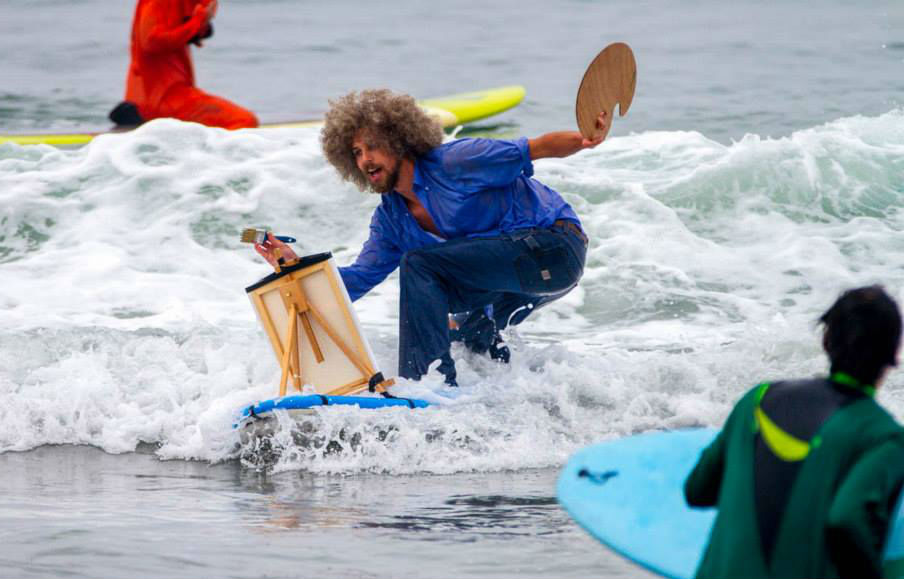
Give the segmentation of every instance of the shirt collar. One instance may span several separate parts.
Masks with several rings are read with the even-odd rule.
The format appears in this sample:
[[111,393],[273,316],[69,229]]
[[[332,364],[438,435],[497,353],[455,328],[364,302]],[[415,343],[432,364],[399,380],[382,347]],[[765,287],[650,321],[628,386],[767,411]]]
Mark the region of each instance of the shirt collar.
[[413,188],[416,187],[419,189],[423,189],[424,185],[424,177],[422,173],[420,159],[416,159],[414,162],[413,181]]

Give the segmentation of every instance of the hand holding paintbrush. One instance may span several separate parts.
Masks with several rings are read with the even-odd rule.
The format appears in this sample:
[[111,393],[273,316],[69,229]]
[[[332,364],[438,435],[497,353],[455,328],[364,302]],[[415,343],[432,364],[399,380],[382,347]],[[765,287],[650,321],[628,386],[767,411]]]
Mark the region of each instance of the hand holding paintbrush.
[[262,229],[245,229],[242,234],[241,241],[247,243],[254,243],[255,250],[279,273],[282,267],[297,262],[298,258],[294,251],[287,243],[291,243],[296,241],[293,237],[277,236],[270,231]]

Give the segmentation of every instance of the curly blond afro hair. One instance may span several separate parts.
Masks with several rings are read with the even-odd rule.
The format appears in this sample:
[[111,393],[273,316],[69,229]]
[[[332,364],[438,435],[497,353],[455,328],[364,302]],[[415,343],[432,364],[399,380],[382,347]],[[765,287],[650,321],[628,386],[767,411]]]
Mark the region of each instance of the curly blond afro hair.
[[351,92],[337,100],[331,100],[330,105],[320,137],[323,151],[327,159],[336,169],[344,180],[352,182],[361,190],[366,190],[370,186],[366,178],[359,170],[352,152],[353,139],[358,130],[365,129],[385,148],[401,158],[416,159],[442,143],[444,133],[440,125],[420,108],[411,96],[394,93],[385,89]]

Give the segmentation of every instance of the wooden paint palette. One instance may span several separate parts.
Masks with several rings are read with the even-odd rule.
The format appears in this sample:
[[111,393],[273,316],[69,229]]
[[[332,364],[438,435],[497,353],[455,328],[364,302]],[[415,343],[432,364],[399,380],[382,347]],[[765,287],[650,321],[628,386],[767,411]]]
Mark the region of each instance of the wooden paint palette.
[[[579,129],[583,136],[589,139],[604,137],[608,134],[616,104],[619,104],[620,116],[624,116],[627,112],[634,96],[636,77],[636,62],[631,48],[626,43],[615,43],[608,46],[594,58],[585,73],[578,91],[576,102],[576,116]],[[603,129],[597,128],[597,116],[603,111],[610,113],[606,125]]]

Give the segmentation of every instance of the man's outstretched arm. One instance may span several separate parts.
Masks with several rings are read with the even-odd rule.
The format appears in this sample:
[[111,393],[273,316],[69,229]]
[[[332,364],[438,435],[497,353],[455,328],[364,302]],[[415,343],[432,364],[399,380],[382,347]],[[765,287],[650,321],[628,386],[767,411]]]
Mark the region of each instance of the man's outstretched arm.
[[[604,137],[592,139],[587,139],[579,131],[560,131],[548,133],[528,141],[531,160],[554,157],[559,158],[569,156],[581,150],[595,147],[603,141]],[[603,110],[599,115],[597,121],[597,128],[601,130],[608,127],[611,121],[611,114]]]

